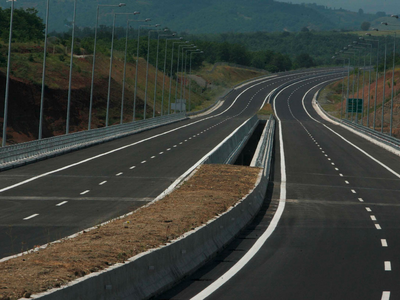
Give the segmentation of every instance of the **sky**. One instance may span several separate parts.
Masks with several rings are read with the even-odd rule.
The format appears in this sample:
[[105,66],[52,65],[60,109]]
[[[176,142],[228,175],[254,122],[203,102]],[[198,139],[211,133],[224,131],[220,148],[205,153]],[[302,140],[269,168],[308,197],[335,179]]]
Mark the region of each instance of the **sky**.
[[400,14],[400,5],[399,0],[276,0],[282,2],[286,2],[295,4],[306,3],[315,3],[319,5],[322,5],[337,9],[341,8],[352,11],[357,11],[361,8],[367,13],[375,13],[379,11],[383,11],[389,14]]

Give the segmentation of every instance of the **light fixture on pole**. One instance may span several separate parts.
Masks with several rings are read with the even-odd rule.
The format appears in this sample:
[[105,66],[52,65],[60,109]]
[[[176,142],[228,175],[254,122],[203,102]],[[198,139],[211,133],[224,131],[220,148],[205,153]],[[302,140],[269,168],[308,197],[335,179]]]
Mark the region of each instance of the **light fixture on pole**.
[[99,8],[102,7],[122,7],[127,5],[125,3],[121,3],[117,5],[97,5],[96,18],[95,32],[94,45],[93,57],[92,70],[91,89],[90,98],[89,111],[88,126],[88,130],[90,130],[91,129],[92,111],[93,102],[94,84],[95,64],[96,58],[97,35],[98,24],[99,14]]

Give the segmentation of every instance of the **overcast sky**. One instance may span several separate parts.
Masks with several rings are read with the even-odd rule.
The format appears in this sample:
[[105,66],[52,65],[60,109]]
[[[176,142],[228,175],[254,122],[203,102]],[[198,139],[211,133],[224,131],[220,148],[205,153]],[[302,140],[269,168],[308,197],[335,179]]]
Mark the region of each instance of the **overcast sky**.
[[360,8],[369,13],[375,13],[378,11],[383,11],[389,14],[400,14],[400,5],[399,0],[276,0],[282,2],[290,2],[295,4],[304,3],[315,3],[319,5],[323,5],[337,9],[340,8],[353,11],[358,11]]

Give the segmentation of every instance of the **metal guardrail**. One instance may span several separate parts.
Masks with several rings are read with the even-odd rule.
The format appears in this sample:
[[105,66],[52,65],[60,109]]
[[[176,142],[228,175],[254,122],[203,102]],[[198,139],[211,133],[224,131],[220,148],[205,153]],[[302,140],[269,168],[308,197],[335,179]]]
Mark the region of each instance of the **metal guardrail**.
[[146,130],[186,119],[185,113],[179,113],[128,123],[84,131],[77,132],[66,135],[59,136],[12,145],[0,148],[0,170],[11,168],[34,161],[72,151],[126,136]]
[[267,169],[265,173],[269,174],[272,152],[274,142],[275,122],[273,115],[270,116],[265,126],[258,145],[255,153],[256,157],[253,158],[251,165],[257,167]]

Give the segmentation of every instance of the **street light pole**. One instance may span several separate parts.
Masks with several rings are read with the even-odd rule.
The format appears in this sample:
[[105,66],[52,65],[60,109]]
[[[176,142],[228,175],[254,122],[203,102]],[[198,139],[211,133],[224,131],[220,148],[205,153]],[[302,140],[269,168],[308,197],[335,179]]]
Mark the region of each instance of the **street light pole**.
[[[175,33],[171,35],[163,35],[159,34],[157,40],[157,48],[156,59],[155,82],[154,95],[153,112],[153,119],[155,116],[156,98],[157,96],[157,87],[158,71],[158,67],[159,49],[160,37],[164,36],[165,37],[171,36],[175,36]],[[168,30],[169,29],[164,29],[164,32],[167,32]],[[162,111],[162,106],[161,109]]]
[[119,15],[125,15],[127,16],[126,35],[125,46],[124,59],[123,78],[122,90],[121,107],[120,120],[120,124],[124,123],[123,122],[123,117],[124,101],[125,91],[126,73],[127,53],[128,43],[129,23],[129,15],[136,15],[141,13],[137,11],[136,11],[132,13],[116,13]]
[[[175,98],[175,105],[176,105],[177,95],[178,97],[177,91],[178,93],[178,76],[180,60],[180,51],[181,51],[180,47],[184,47],[185,45],[184,43],[183,45],[179,45],[178,48],[178,53],[177,66],[176,77],[176,81]],[[189,41],[184,42],[187,43],[189,43]],[[175,113],[176,111],[176,107],[175,108]]]
[[47,48],[47,43],[48,27],[49,7],[49,0],[47,0],[46,5],[46,11],[45,32],[44,50],[43,63],[42,79],[41,96],[40,108],[39,121],[39,128],[38,139],[41,140],[42,138],[42,129],[43,115],[44,99],[45,79],[46,64]]
[[[150,38],[151,32],[160,31],[158,30],[149,30],[148,33],[148,41],[147,58],[146,76],[145,90],[145,94],[144,111],[144,115],[143,119],[146,119],[147,100],[147,96],[148,80],[149,62],[149,58],[150,42]],[[160,25],[161,24],[156,24],[155,27],[159,27]]]
[[[139,56],[140,38],[140,29],[141,27],[150,26],[154,26],[150,24],[146,24],[144,25],[139,25],[138,27],[138,31],[137,48],[136,63],[135,82],[134,98],[133,113],[133,122],[135,121],[136,113],[136,107],[137,91],[138,73],[138,60]],[[145,20],[147,22],[152,20],[149,18]]]
[[93,103],[94,83],[95,66],[96,56],[97,33],[99,14],[99,8],[102,7],[119,7],[126,6],[126,4],[125,3],[121,3],[118,5],[99,5],[97,6],[96,19],[95,33],[94,44],[93,58],[92,69],[91,89],[90,97],[88,125],[88,130],[92,129],[91,128],[92,110]]
[[[174,49],[174,45],[178,43],[189,43],[186,41],[184,42],[173,42],[172,45],[171,62],[170,79],[169,93],[168,108],[168,114],[170,114],[171,101],[172,89],[172,85],[173,71],[173,67]],[[178,55],[179,53],[179,45],[178,47]],[[179,57],[178,59],[178,64],[179,62]]]
[[190,54],[194,51],[198,51],[197,47],[195,45],[195,49],[189,49],[185,51],[185,57],[184,74],[185,88],[183,90],[183,99],[185,99],[186,89],[186,82],[188,81],[187,64],[187,58],[189,53],[189,60],[190,58]]
[[[161,115],[163,115],[164,111],[164,94],[165,86],[166,68],[167,51],[168,45],[168,41],[171,40],[182,40],[182,37],[178,38],[176,38],[166,39],[165,51],[164,64],[163,82],[162,93],[162,100],[161,111]],[[172,67],[172,63],[171,61],[171,65]],[[167,112],[168,114],[168,110],[167,108]]]
[[[183,93],[183,82],[185,78],[186,67],[187,51],[188,51],[193,48],[198,48],[192,44],[192,46],[190,47],[183,47],[182,50],[182,57],[181,74],[181,83],[180,98],[182,99],[184,98]],[[184,58],[185,55],[185,60]],[[182,109],[182,106],[181,107]]]
[[11,47],[12,37],[13,21],[14,5],[14,1],[16,0],[11,0],[11,4],[10,23],[9,40],[8,51],[7,72],[6,82],[5,99],[4,109],[3,126],[3,130],[2,147],[6,146],[6,141],[7,123],[8,111],[9,89],[9,84],[11,61]]
[[71,50],[70,62],[69,79],[68,97],[67,110],[66,130],[66,134],[70,133],[69,132],[70,109],[71,97],[72,74],[73,61],[74,41],[75,28],[76,14],[76,4],[77,0],[74,0],[74,4],[73,21],[72,35]]
[[[191,76],[192,72],[192,54],[201,53],[205,53],[202,51],[197,51],[195,52],[191,52],[190,55],[190,68],[189,73]],[[189,79],[189,113],[191,110],[191,79]]]

